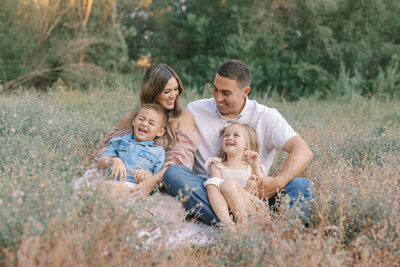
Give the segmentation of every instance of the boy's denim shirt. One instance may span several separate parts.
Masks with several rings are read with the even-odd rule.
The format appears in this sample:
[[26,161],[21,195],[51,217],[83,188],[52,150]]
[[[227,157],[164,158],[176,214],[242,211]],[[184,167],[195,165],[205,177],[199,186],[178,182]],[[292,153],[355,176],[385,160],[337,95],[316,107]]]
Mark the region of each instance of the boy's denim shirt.
[[[137,183],[137,182],[134,178],[133,172],[137,169],[142,169],[153,174],[157,174],[162,168],[164,164],[165,160],[165,151],[163,147],[155,145],[153,141],[137,142],[133,139],[133,135],[131,134],[122,137],[116,138],[111,139],[108,145],[107,150],[103,153],[101,157],[109,156],[113,157],[117,157],[121,159],[125,165],[127,173],[127,177],[126,181]],[[119,181],[119,175],[117,179]]]

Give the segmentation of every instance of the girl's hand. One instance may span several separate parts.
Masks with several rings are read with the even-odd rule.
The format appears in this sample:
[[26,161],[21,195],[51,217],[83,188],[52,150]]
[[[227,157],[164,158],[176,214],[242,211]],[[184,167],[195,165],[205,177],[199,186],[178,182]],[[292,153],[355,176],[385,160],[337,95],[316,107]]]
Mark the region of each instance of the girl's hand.
[[258,168],[260,166],[259,155],[258,153],[254,151],[246,150],[244,155],[245,161],[247,161],[249,165],[253,168]]
[[132,171],[132,172],[134,176],[134,177],[137,181],[138,183],[142,182],[142,181],[147,179],[152,176],[152,174],[146,171],[141,169],[136,169],[138,170]]
[[113,160],[112,171],[111,176],[113,179],[117,179],[119,174],[121,181],[126,179],[127,175],[127,172],[124,164],[122,160],[118,158],[114,157]]

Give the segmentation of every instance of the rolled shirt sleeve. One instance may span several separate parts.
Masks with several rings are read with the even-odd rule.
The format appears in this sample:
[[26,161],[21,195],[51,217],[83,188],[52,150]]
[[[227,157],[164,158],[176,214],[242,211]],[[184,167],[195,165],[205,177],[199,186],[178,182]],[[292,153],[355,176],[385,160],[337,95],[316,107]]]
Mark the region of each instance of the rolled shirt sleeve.
[[276,109],[272,109],[271,112],[272,113],[269,117],[269,121],[266,122],[267,127],[266,127],[265,131],[271,131],[271,144],[274,146],[271,148],[274,148],[280,151],[283,151],[283,147],[288,140],[294,136],[298,135],[288,123],[284,118]]

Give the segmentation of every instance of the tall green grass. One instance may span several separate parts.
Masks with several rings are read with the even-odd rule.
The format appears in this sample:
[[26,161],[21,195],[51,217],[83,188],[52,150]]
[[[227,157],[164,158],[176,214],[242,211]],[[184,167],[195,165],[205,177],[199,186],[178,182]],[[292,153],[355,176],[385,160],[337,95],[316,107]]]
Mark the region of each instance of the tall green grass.
[[[235,236],[213,232],[216,242],[202,247],[187,245],[175,249],[159,245],[150,250],[141,247],[137,232],[148,224],[148,219],[141,217],[140,208],[134,209],[117,201],[92,188],[88,188],[80,198],[75,196],[71,182],[82,175],[91,165],[91,157],[97,152],[104,137],[117,123],[121,117],[138,103],[137,83],[129,84],[115,83],[106,85],[100,81],[98,87],[84,92],[53,88],[45,95],[34,92],[22,92],[0,97],[0,263],[7,265],[35,266],[80,265],[184,265],[221,265],[226,264],[247,265],[393,265],[399,262],[400,204],[400,157],[399,152],[400,102],[380,102],[375,98],[366,99],[359,96],[339,101],[319,101],[311,98],[289,103],[272,94],[268,97],[253,94],[259,102],[278,109],[309,145],[314,153],[314,160],[303,175],[313,181],[316,191],[315,209],[310,230],[304,230],[295,210],[289,210],[284,203],[274,217],[271,225],[261,219],[253,227]],[[200,98],[196,90],[187,89],[184,93],[184,103]],[[278,172],[286,156],[280,153],[276,158],[271,174]]]

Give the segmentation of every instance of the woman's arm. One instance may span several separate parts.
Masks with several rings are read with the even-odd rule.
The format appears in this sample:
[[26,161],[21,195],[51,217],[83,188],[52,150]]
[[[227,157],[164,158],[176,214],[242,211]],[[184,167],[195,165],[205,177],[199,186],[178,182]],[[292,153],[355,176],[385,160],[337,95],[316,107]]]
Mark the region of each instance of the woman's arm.
[[121,119],[117,125],[116,128],[127,129],[131,129],[132,125],[131,123],[132,117],[132,113],[130,112],[126,114],[121,118]]
[[193,133],[194,133],[195,129],[195,123],[193,115],[187,110],[183,110],[181,115],[173,127],[176,128],[187,130]]
[[162,178],[165,172],[169,166],[164,166],[160,171],[160,172],[154,175],[148,175],[150,176],[146,179],[141,181],[137,186],[130,189],[130,191],[135,192],[148,196],[150,192],[154,189],[161,183],[162,183]]

